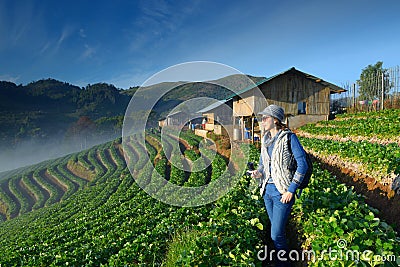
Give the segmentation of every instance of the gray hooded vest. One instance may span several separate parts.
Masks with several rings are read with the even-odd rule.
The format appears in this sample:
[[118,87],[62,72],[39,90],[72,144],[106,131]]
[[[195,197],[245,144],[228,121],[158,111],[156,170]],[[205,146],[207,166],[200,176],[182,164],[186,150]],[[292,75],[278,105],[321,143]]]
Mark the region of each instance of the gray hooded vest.
[[278,191],[282,194],[286,192],[291,182],[295,172],[294,168],[292,168],[293,162],[291,151],[288,145],[288,138],[290,138],[290,133],[289,129],[284,131],[280,131],[275,141],[274,147],[270,159],[267,149],[266,142],[268,139],[264,136],[261,149],[261,152],[263,156],[263,160],[264,172],[265,176],[263,177],[262,186],[260,190],[261,195],[263,195],[265,190],[266,185],[269,177],[271,177]]

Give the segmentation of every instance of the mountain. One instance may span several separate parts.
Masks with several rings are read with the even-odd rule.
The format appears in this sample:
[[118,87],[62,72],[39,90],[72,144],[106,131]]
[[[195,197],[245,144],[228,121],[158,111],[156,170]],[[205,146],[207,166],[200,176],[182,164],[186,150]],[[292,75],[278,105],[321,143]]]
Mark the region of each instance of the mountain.
[[[128,90],[118,89],[113,84],[99,83],[80,87],[53,79],[45,79],[21,85],[6,81],[0,81],[0,172],[51,158],[54,158],[77,151],[114,139],[121,135],[123,118],[130,100],[135,93],[146,99],[146,94],[151,94],[163,88],[172,88],[170,92],[162,96],[153,109],[151,121],[148,125],[153,127],[157,125],[157,120],[164,116],[177,105],[183,101],[197,97],[208,97],[218,99],[222,99],[232,94],[228,89],[214,84],[235,84],[241,87],[243,76],[233,75],[214,81],[198,83],[189,82],[161,83],[145,87],[132,87]],[[260,78],[248,76],[255,81]]]

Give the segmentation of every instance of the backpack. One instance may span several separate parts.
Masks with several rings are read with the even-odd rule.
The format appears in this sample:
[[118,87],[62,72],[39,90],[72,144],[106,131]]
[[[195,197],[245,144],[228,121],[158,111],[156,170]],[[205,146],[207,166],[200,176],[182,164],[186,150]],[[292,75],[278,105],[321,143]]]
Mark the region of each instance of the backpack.
[[400,195],[400,175],[396,177],[393,181],[391,188],[396,193],[399,195]]
[[[313,172],[313,166],[311,158],[309,154],[305,151],[306,160],[308,167],[308,168],[301,183],[298,188],[301,189],[303,189],[307,187],[308,185]],[[297,164],[293,154],[291,150],[291,134],[293,134],[294,133],[289,133],[288,136],[288,147],[290,151],[292,159],[292,161],[294,164],[294,170],[297,168]]]

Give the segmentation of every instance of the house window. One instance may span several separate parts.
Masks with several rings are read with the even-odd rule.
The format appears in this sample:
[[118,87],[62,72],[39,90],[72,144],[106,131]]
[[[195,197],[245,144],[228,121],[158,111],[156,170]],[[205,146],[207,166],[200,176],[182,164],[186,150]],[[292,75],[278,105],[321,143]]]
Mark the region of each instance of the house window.
[[306,102],[298,102],[298,114],[306,114]]

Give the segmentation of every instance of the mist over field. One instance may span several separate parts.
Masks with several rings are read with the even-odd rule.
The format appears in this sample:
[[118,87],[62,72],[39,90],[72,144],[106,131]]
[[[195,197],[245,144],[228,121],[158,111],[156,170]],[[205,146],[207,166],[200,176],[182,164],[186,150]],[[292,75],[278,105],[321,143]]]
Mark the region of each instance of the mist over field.
[[7,171],[34,164],[44,161],[57,158],[76,152],[91,148],[96,145],[110,141],[118,137],[118,135],[98,136],[97,137],[93,131],[90,138],[85,138],[84,136],[76,137],[72,140],[64,140],[64,136],[58,137],[52,137],[40,142],[36,140],[26,140],[19,143],[14,147],[0,147],[0,176],[2,172]]

